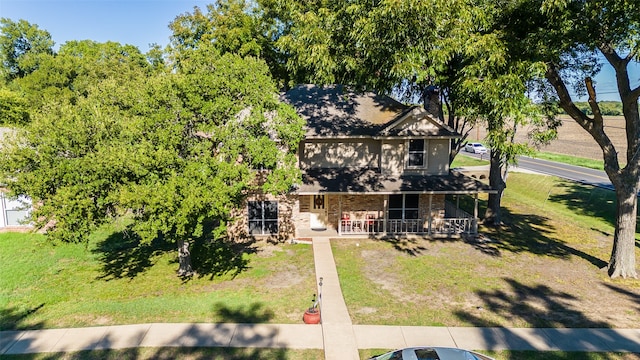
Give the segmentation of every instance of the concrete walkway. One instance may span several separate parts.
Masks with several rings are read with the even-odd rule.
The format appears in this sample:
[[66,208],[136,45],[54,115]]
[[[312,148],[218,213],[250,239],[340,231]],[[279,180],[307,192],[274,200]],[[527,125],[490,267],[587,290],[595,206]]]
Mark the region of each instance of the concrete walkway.
[[475,350],[514,350],[612,352],[628,352],[640,354],[640,329],[559,329],[447,327],[391,326],[357,325],[352,324],[342,293],[333,256],[328,238],[314,238],[313,243],[316,277],[319,284],[322,277],[322,285],[319,289],[322,325],[290,324],[219,324],[167,323],[77,328],[0,332],[0,355],[48,352],[63,352],[105,349],[120,349],[138,347],[231,347],[309,349],[324,349],[326,360],[343,359],[359,359],[358,349],[392,349],[413,346],[442,346],[457,347]]
[[322,277],[322,285],[318,290],[321,295],[320,301],[321,313],[321,320],[323,332],[325,359],[343,359],[348,360],[350,359],[359,360],[358,347],[354,330],[343,296],[331,247],[329,238],[313,238],[313,249],[316,275],[319,284]]
[[[0,355],[51,352],[65,352],[86,350],[117,349],[140,347],[231,347],[309,349],[325,349],[325,359],[357,358],[357,349],[392,349],[413,346],[447,346],[478,350],[515,350],[609,352],[628,352],[640,354],[640,329],[563,329],[499,328],[392,326],[355,325],[351,326],[288,324],[221,324],[164,323],[97,327],[0,332]],[[348,335],[344,341],[329,333],[329,329]]]

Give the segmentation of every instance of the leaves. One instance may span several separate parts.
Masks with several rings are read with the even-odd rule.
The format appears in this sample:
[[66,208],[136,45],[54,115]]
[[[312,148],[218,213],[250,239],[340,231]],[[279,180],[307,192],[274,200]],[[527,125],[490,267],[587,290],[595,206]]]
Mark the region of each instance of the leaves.
[[[185,60],[176,72],[152,71],[143,55],[132,48],[112,43],[72,42],[64,46],[59,55],[50,59],[51,69],[64,69],[67,61],[81,65],[81,71],[89,70],[85,79],[92,79],[73,100],[61,101],[44,97],[42,111],[35,112],[32,120],[14,141],[1,149],[2,162],[0,169],[3,178],[14,192],[31,196],[37,205],[33,212],[36,225],[47,229],[52,238],[67,241],[84,241],[98,226],[122,216],[134,218],[132,228],[146,244],[158,238],[171,243],[201,236],[207,224],[216,223],[216,236],[222,236],[232,210],[240,206],[249,190],[256,187],[255,176],[262,169],[272,169],[265,190],[283,193],[299,180],[294,153],[302,136],[302,122],[293,109],[279,102],[275,85],[264,62],[255,58],[220,52],[214,47],[204,44],[196,49],[184,49]],[[47,86],[58,90],[67,85],[54,85],[50,81]],[[119,72],[108,72],[113,64]],[[75,89],[80,77],[72,79]],[[61,73],[51,70],[51,76]]]

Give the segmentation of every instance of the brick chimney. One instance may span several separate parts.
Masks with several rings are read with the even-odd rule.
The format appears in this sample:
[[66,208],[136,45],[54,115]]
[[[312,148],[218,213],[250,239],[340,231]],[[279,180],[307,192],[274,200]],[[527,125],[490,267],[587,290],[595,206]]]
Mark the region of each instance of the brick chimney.
[[424,108],[435,117],[438,119],[443,120],[442,108],[440,100],[440,91],[438,87],[430,85],[423,91],[423,98]]

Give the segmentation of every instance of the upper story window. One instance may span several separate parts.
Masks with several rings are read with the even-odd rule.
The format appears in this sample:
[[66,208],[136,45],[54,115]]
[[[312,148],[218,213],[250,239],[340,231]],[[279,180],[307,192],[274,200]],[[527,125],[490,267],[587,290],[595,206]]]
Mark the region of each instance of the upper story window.
[[425,167],[426,163],[426,145],[424,139],[409,139],[407,167],[414,167],[412,168],[421,167]]

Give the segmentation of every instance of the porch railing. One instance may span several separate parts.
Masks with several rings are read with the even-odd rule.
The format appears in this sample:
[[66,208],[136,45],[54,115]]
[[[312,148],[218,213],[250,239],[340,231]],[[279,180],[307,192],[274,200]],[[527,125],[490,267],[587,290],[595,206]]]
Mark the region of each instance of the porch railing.
[[463,217],[461,218],[453,218],[433,219],[431,226],[431,233],[434,234],[441,235],[466,234],[475,235],[477,231],[476,220],[475,218],[467,217]]
[[341,222],[341,233],[346,234],[376,234],[384,232],[384,220],[380,219],[349,220],[343,219]]
[[477,219],[470,217],[461,217],[459,218],[451,218],[433,219],[430,224],[421,219],[409,219],[405,220],[395,219],[390,219],[386,221],[386,227],[383,219],[341,220],[340,234],[378,234],[382,233],[395,234],[424,234],[443,235],[466,234],[475,234],[477,230],[476,223]]

